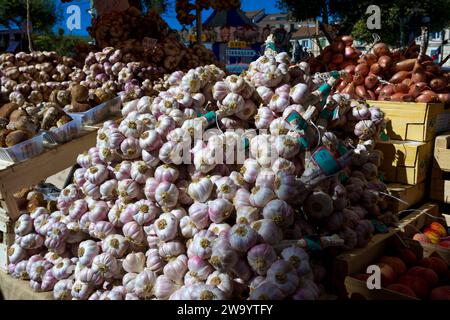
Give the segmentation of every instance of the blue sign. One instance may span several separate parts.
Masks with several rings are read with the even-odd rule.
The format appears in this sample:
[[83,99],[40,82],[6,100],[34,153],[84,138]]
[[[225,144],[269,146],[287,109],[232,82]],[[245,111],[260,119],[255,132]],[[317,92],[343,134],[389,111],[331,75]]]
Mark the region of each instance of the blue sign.
[[89,12],[91,8],[91,0],[80,0],[72,1],[68,3],[62,3],[58,0],[57,1],[56,9],[62,14],[62,19],[55,25],[54,29],[55,33],[59,28],[63,29],[66,35],[88,36],[87,28],[91,25],[91,16]]

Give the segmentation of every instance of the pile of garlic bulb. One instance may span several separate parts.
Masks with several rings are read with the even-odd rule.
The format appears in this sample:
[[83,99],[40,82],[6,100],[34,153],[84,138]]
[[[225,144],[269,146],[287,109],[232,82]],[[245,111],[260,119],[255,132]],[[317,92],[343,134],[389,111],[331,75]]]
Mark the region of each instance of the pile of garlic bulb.
[[[159,93],[126,103],[122,111],[123,118],[120,122],[108,121],[98,132],[96,145],[77,158],[80,168],[75,171],[73,184],[63,189],[58,199],[58,211],[49,214],[41,210],[23,218],[27,224],[17,236],[15,247],[24,249],[11,261],[10,272],[13,276],[32,279],[36,290],[54,290],[54,298],[61,299],[318,299],[322,292],[323,268],[314,262],[308,251],[318,246],[338,245],[344,250],[366,245],[374,230],[369,218],[381,218],[386,214],[386,187],[379,181],[377,169],[382,157],[374,148],[376,138],[383,126],[383,114],[376,108],[370,108],[359,102],[347,100],[344,95],[331,95],[324,104],[334,114],[330,119],[319,106],[302,105],[320,84],[309,75],[306,64],[287,69],[286,55],[268,53],[258,63],[271,65],[252,67],[246,76],[227,76],[215,66],[199,67],[186,72],[177,71],[170,75]],[[331,174],[321,174],[321,166],[312,159],[318,150],[324,150],[340,161],[341,169]],[[36,232],[41,235],[39,248],[21,248],[22,237]],[[306,118],[309,125],[297,129],[285,119],[294,111]],[[33,230],[38,219],[47,221],[48,226]],[[262,129],[251,134],[241,134],[245,128]],[[270,80],[258,79],[268,73]],[[34,269],[39,269],[39,277],[34,275]]]

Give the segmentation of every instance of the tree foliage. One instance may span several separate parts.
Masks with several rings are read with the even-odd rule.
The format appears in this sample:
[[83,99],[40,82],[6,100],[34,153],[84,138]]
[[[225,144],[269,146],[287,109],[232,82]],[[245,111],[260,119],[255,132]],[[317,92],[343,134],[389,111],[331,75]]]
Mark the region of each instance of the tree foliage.
[[[32,25],[34,31],[44,31],[49,32],[60,17],[56,9],[56,1],[52,0],[29,0],[30,10],[30,18]],[[13,26],[21,28],[24,23],[26,23],[27,13],[26,4],[26,0],[0,0],[0,25],[8,28]]]
[[61,28],[58,33],[50,33],[34,34],[32,37],[35,50],[46,51],[56,51],[59,55],[64,56],[73,56],[76,52],[76,47],[82,42],[86,42],[87,39],[82,37],[70,35],[65,35],[63,30]]
[[[351,33],[357,38],[369,42],[373,41],[372,35],[374,32],[380,35],[382,41],[395,45],[405,44],[416,36],[420,35],[420,26],[427,25],[430,31],[437,32],[450,25],[450,0],[360,0],[356,1],[350,0],[278,0],[278,7],[289,12],[298,20],[320,18],[324,24],[330,21],[335,21],[341,24],[341,34],[347,34]],[[365,14],[369,5],[376,5],[380,7],[381,11],[381,30],[369,30],[366,25],[366,21],[370,14]],[[428,16],[430,19],[429,24],[421,19]]]

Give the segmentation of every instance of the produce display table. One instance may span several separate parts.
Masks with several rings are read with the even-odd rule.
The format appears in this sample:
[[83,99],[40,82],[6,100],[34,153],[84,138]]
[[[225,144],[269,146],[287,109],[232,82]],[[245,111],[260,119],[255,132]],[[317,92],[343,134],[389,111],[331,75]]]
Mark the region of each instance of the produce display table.
[[71,141],[54,147],[45,151],[41,154],[19,163],[0,163],[0,270],[6,270],[8,263],[8,257],[7,252],[8,248],[14,241],[13,225],[20,214],[14,194],[22,188],[32,186],[65,169],[74,165],[78,155],[96,144],[97,127],[87,127],[78,137]]
[[78,155],[96,144],[96,129],[85,130],[78,138],[71,141],[48,150],[37,156],[23,162],[11,164],[0,163],[0,196],[2,208],[6,211],[9,217],[13,220],[17,219],[20,213],[13,195],[22,188],[32,186],[49,177],[73,165]]
[[52,292],[39,293],[35,292],[31,289],[29,281],[19,280],[12,277],[1,271],[0,272],[0,294],[4,300],[53,300]]

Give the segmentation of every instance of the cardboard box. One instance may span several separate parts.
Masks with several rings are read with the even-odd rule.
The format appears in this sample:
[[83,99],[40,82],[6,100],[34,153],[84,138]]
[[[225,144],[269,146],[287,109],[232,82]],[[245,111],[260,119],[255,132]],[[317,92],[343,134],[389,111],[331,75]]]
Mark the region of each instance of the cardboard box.
[[419,203],[424,199],[425,195],[425,182],[414,185],[409,185],[397,183],[391,183],[387,184],[387,188],[391,195],[402,200],[403,202],[397,200],[389,197],[389,207],[391,211],[395,214],[401,212],[410,208]]
[[442,171],[450,172],[450,133],[445,133],[445,134],[437,136],[435,140],[434,155],[436,161],[439,167]]
[[[424,142],[433,140],[436,134],[436,129],[437,121],[440,123],[446,119],[441,117],[438,120],[438,115],[445,113],[446,111],[444,104],[440,103],[433,103],[429,104],[425,103],[405,102],[381,101],[368,101],[369,105],[378,107],[385,113],[386,123],[386,132],[390,139],[419,141]],[[439,128],[441,129],[445,128],[444,124],[439,124]]]
[[418,184],[426,180],[428,170],[430,166],[432,155],[433,141],[427,142],[406,141],[392,140],[387,142],[379,141],[375,148],[383,152],[384,158],[380,170],[384,172],[385,181],[413,185]]
[[431,174],[430,191],[429,195],[431,199],[437,201],[450,204],[450,172],[442,171],[436,161],[434,161],[432,170]]

